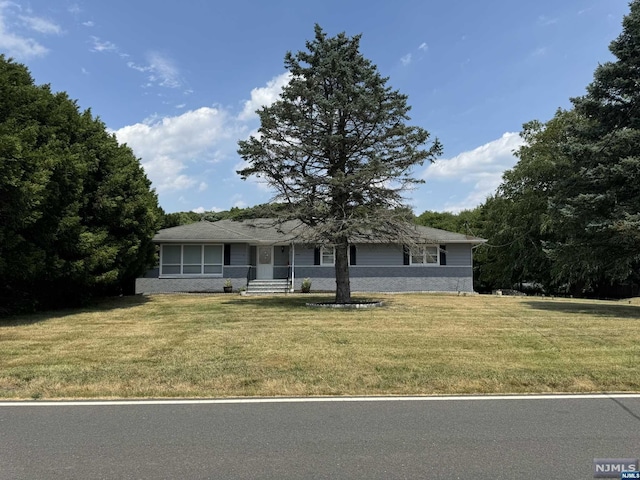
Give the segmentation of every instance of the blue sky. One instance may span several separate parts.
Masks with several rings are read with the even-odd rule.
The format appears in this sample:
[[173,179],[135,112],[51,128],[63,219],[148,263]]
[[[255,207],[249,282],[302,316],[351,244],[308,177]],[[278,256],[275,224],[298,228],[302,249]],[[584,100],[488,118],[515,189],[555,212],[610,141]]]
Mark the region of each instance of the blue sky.
[[559,107],[570,107],[569,98],[583,95],[597,65],[612,59],[607,46],[621,31],[621,20],[628,11],[628,0],[448,1],[304,1],[130,0],[124,1],[0,0],[0,52],[28,66],[37,84],[49,83],[54,91],[66,91],[82,109],[90,108],[140,159],[166,212],[220,210],[268,202],[272,194],[265,185],[241,180],[235,172],[245,163],[236,153],[238,139],[245,139],[260,126],[254,109],[274,101],[287,78],[282,61],[286,52],[304,49],[305,41],[313,37],[313,23],[319,23],[328,34],[362,34],[361,50],[389,80],[389,85],[410,97],[412,124],[423,127],[444,144],[444,154],[435,164],[418,168],[414,174],[427,182],[406,196],[417,215],[425,210],[456,211],[477,206],[498,187],[502,172],[516,164],[511,152],[518,147],[521,124],[534,119],[547,121]]

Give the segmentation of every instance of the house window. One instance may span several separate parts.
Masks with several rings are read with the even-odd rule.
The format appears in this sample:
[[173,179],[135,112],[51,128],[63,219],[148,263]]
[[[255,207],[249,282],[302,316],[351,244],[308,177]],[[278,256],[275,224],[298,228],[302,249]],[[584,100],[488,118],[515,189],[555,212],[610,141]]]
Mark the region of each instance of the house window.
[[181,274],[181,257],[182,245],[163,245],[161,249],[161,274],[166,275]]
[[321,247],[321,256],[320,254],[321,260],[321,265],[335,265],[335,247]]
[[223,253],[223,247],[220,245],[204,245],[204,274],[222,275]]
[[223,253],[223,245],[207,245],[189,244],[187,245],[162,245],[161,250],[161,266],[160,275],[222,275]]
[[183,274],[202,274],[202,245],[183,245]]
[[439,265],[439,245],[428,245],[426,246],[418,247],[411,250],[410,259],[410,265]]

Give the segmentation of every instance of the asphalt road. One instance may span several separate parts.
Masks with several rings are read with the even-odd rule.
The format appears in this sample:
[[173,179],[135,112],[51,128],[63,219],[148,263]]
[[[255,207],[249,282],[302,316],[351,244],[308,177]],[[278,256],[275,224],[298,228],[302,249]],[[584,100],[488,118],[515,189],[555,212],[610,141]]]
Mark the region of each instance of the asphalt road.
[[592,479],[594,457],[640,457],[640,396],[622,398],[401,401],[304,402],[215,404],[164,404],[50,405],[42,403],[36,406],[0,404],[0,480],[45,479],[461,479]]

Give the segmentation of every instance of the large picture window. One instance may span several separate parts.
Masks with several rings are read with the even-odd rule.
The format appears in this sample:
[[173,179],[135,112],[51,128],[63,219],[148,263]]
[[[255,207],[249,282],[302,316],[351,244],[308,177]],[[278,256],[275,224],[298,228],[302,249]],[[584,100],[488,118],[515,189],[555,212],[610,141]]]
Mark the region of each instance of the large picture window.
[[410,259],[410,265],[439,265],[439,245],[426,245],[428,246],[417,247],[411,250]]
[[222,276],[223,262],[223,245],[209,245],[188,244],[184,245],[161,245],[161,262],[160,275],[213,275]]

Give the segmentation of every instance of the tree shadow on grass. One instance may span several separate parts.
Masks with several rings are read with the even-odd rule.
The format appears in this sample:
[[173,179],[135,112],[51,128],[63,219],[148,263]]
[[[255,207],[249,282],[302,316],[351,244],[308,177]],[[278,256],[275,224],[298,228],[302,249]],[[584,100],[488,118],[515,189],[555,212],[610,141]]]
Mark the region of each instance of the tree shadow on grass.
[[71,308],[66,308],[55,310],[49,310],[28,314],[19,314],[0,317],[0,328],[22,326],[35,324],[49,320],[82,313],[91,313],[102,312],[135,307],[146,303],[150,300],[147,296],[139,295],[132,295],[128,296],[98,298],[94,299],[88,304],[84,306]]
[[578,302],[571,302],[560,300],[550,300],[548,301],[525,301],[531,308],[541,310],[559,312],[570,314],[586,314],[601,317],[605,317],[627,319],[636,319],[640,320],[640,306],[636,305],[626,305],[617,303],[605,304],[594,304]]
[[258,296],[260,295],[236,297],[222,303],[236,306],[249,305],[258,307],[271,308],[300,309],[308,309],[307,303],[320,302],[330,302],[335,300],[335,296],[307,295],[301,295],[291,294],[293,295],[270,296]]
[[[313,294],[309,295],[303,294],[290,294],[292,295],[270,296],[261,296],[257,295],[253,296],[234,297],[228,301],[223,302],[224,304],[237,306],[248,305],[259,307],[270,308],[300,309],[309,309],[308,303],[331,303],[335,301],[335,295],[331,294],[321,295],[323,294]],[[355,295],[352,297],[354,302],[363,302],[380,301],[366,297],[362,297]],[[354,310],[352,309],[343,309],[346,310]]]

